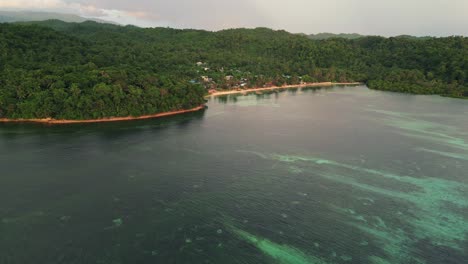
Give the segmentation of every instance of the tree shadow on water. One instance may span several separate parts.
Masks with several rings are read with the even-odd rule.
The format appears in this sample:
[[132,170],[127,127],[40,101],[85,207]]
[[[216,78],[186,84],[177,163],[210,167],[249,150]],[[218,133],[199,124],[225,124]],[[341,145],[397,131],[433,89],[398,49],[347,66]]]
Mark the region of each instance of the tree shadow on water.
[[174,126],[181,128],[185,128],[195,122],[199,122],[203,120],[206,109],[200,111],[171,116],[142,120],[123,121],[103,123],[75,124],[58,124],[18,123],[6,123],[0,124],[0,140],[6,142],[12,142],[26,138],[33,138],[44,143],[50,140],[56,141],[59,140],[64,142],[69,141],[74,141],[78,137],[94,136],[106,141],[113,140],[123,137],[136,135],[140,133],[157,133]]

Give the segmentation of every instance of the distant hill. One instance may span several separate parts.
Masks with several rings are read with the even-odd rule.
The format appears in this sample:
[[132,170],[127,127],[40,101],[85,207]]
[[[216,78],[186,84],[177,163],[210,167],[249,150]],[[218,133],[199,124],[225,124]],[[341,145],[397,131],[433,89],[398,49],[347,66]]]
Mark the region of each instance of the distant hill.
[[[36,25],[53,29],[57,31],[70,31],[83,28],[97,30],[108,30],[112,31],[120,28],[121,27],[125,27],[118,24],[107,23],[103,22],[99,22],[91,20],[87,20],[83,22],[64,22],[63,20],[55,19],[48,19],[50,20],[36,21],[27,21],[15,22],[12,24],[27,25]],[[127,25],[126,28],[131,28],[136,26]],[[80,35],[77,31],[75,35]]]
[[327,33],[320,33],[316,34],[307,35],[310,39],[319,40],[323,40],[333,38],[353,39],[357,39],[365,37],[366,36],[355,33],[349,34],[343,33],[339,34]]
[[400,36],[395,36],[395,38],[405,39],[418,40],[426,40],[434,38],[435,37],[427,36],[420,37],[408,35],[398,35]]
[[100,23],[105,23],[116,24],[116,23],[98,19],[92,18],[85,18],[77,15],[49,12],[20,11],[0,11],[0,23],[26,22],[35,21],[56,20],[60,20],[66,22],[72,22],[81,23],[87,21],[94,21]]
[[[333,33],[319,33],[317,34],[309,34],[311,35],[304,34],[300,34],[300,35],[308,37],[309,39],[318,40],[325,40],[335,38],[347,39],[352,40],[359,39],[367,37],[371,37],[368,35],[363,35],[355,33],[348,34],[346,33],[335,34]],[[430,36],[426,36],[418,37],[420,36],[403,35],[399,35],[397,36],[392,37],[395,38],[403,39],[420,40],[427,40],[432,38],[434,38]]]

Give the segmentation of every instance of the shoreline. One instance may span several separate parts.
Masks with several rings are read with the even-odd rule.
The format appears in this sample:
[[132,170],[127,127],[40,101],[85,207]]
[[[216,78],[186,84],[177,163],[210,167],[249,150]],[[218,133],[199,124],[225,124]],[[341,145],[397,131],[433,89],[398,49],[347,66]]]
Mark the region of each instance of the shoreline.
[[94,123],[98,123],[115,122],[124,121],[141,120],[157,118],[176,115],[187,113],[196,112],[205,109],[205,104],[197,107],[190,109],[174,111],[160,113],[156,114],[139,116],[135,117],[131,116],[123,117],[113,117],[97,119],[79,120],[54,119],[50,118],[38,119],[16,119],[0,118],[0,123],[32,123],[55,124],[73,124]]
[[[74,124],[97,123],[101,123],[125,121],[142,120],[164,117],[199,111],[206,108],[205,104],[191,109],[180,110],[160,113],[156,114],[139,116],[135,117],[134,116],[120,117],[114,117],[95,119],[76,120],[60,119],[47,118],[39,119],[16,119],[0,118],[0,123],[31,123],[54,124]],[[359,82],[345,83],[322,82],[318,83],[308,83],[293,85],[277,86],[245,89],[241,90],[230,90],[217,92],[204,96],[207,98],[225,95],[238,94],[243,94],[252,92],[294,88],[315,87],[327,87],[347,85],[360,85],[364,84]]]
[[360,85],[364,84],[359,82],[345,83],[344,83],[322,82],[318,83],[308,83],[293,85],[277,86],[258,88],[253,88],[238,90],[233,90],[221,91],[209,94],[210,95],[205,96],[205,98],[220,96],[224,95],[239,94],[247,93],[251,92],[264,91],[282,89],[300,88],[309,87],[318,87],[322,86],[323,87],[340,86],[345,85]]

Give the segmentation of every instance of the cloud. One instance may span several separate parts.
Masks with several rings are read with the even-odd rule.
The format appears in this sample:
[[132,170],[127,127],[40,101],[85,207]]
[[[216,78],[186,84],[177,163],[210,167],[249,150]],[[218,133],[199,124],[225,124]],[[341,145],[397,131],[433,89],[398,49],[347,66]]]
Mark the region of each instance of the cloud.
[[87,17],[107,18],[114,20],[127,21],[128,23],[139,24],[144,24],[144,20],[156,20],[158,17],[142,11],[129,11],[112,9],[100,8],[95,5],[91,4],[62,0],[0,0],[0,8],[11,10],[22,10],[45,11],[50,11],[68,13],[76,14]]
[[312,33],[325,32],[355,32],[365,34],[394,35],[406,34],[419,35],[468,35],[468,17],[465,13],[468,8],[468,0],[344,0],[224,0],[69,0],[0,0],[0,8],[15,8],[65,12],[91,17],[97,17],[115,21],[124,24],[128,23],[143,26],[168,26],[182,28],[196,28],[212,30],[240,27],[255,27],[264,26],[277,29],[284,29],[294,32]]
[[103,9],[110,9],[126,11],[128,16],[139,18],[149,21],[154,21],[156,24],[165,21],[170,24],[185,28],[200,28],[214,30],[226,28],[239,27],[267,26],[268,22],[262,12],[252,2],[252,0],[238,0],[234,1],[220,0],[141,0],[135,0],[130,3],[126,0],[78,0],[80,3],[93,5]]
[[59,8],[64,6],[65,4],[63,1],[59,0],[0,0],[0,8],[24,9],[32,9],[53,8]]
[[105,14],[102,9],[100,9],[93,5],[87,5],[78,3],[68,2],[61,0],[0,0],[0,8],[19,10],[24,10],[47,11],[58,11],[76,13],[90,15],[101,16]]
[[291,0],[285,1],[253,0],[256,6],[271,18],[272,27],[285,28],[297,32],[315,33],[322,32],[355,32],[367,34],[396,35],[404,34],[423,35],[446,35],[459,34],[468,35],[468,17],[466,13],[468,9],[468,0],[462,0],[356,0]]
[[78,9],[80,14],[82,14],[88,16],[100,17],[105,16],[106,12],[105,11],[107,10],[100,9],[92,5],[86,5],[74,4],[68,5],[73,8],[74,7]]

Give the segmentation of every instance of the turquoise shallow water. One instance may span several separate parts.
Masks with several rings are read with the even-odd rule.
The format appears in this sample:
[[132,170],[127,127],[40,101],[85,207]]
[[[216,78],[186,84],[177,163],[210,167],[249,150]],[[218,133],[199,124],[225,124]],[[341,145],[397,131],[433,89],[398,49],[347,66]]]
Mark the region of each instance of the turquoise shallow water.
[[284,264],[379,263],[466,263],[468,256],[468,101],[434,96],[419,96],[373,91],[362,86],[324,89],[299,89],[263,95],[231,96],[210,99],[206,111],[161,119],[120,123],[61,126],[48,126],[28,124],[0,124],[0,264],[61,263],[276,263]]

